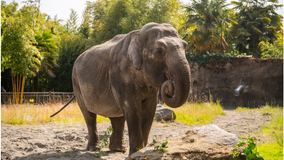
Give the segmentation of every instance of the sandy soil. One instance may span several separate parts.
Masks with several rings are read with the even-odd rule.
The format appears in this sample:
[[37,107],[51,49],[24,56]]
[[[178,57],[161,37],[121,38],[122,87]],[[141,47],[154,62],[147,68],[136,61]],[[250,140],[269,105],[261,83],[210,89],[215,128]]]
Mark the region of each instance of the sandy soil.
[[[87,130],[85,124],[56,124],[52,123],[50,124],[46,124],[29,126],[25,125],[14,125],[2,124],[1,129],[1,159],[24,159],[28,160],[33,159],[48,159],[46,160],[59,159],[63,160],[72,159],[96,159],[95,153],[85,150],[87,142]],[[215,124],[226,131],[242,136],[248,135],[257,132],[265,124],[269,123],[271,118],[269,114],[263,114],[256,112],[243,112],[225,111],[226,116],[219,116],[214,120],[213,124]],[[150,134],[148,142],[152,142],[155,137],[160,141],[164,141],[184,135],[192,126],[175,123],[176,122],[166,123],[154,122]],[[102,159],[125,159],[128,155],[128,151],[124,153],[109,151],[107,147],[102,149],[106,154],[100,154]],[[102,122],[98,124],[98,130],[101,140],[105,132],[110,125],[110,122]],[[124,141],[125,145],[129,150],[127,126],[124,132]]]
[[263,126],[267,125],[270,123],[271,119],[271,114],[269,113],[251,112],[236,112],[232,110],[226,110],[223,112],[227,115],[225,116],[220,116],[216,117],[213,123],[220,127],[222,129],[230,133],[233,133],[237,135],[241,139],[245,139],[253,135],[261,130]]

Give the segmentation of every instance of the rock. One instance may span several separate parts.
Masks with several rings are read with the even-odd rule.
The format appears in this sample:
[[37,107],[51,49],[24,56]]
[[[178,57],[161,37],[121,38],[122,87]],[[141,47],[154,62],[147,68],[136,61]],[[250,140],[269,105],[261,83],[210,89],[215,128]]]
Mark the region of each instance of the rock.
[[[215,159],[230,160],[234,157],[230,153],[233,148],[235,148],[236,143],[240,142],[240,141],[235,134],[229,133],[221,129],[217,126],[213,124],[209,125],[193,126],[192,129],[188,130],[185,135],[177,138],[169,139],[168,142],[168,148],[165,148],[169,151],[164,153],[160,151],[154,150],[154,146],[160,145],[164,142],[160,142],[157,139],[157,143],[151,143],[146,147],[128,157],[128,159],[172,159],[193,159],[197,160],[206,159]],[[246,159],[242,156],[234,158],[235,159]]]
[[156,112],[155,115],[155,119],[158,121],[164,120],[165,121],[174,120],[176,119],[176,115],[175,115],[174,111],[161,105],[162,104],[157,104]]

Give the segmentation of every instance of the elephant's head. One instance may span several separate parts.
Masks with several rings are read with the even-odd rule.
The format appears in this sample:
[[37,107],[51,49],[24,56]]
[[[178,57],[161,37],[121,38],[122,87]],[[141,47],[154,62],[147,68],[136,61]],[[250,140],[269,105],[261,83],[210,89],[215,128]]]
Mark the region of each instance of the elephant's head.
[[141,70],[143,73],[146,81],[153,86],[157,87],[161,87],[161,93],[163,101],[169,106],[175,108],[181,106],[187,99],[189,93],[190,85],[190,70],[188,62],[185,56],[185,50],[187,43],[181,39],[180,39],[176,30],[172,25],[166,24],[148,23],[140,30],[133,34],[128,48],[128,56],[136,70]]

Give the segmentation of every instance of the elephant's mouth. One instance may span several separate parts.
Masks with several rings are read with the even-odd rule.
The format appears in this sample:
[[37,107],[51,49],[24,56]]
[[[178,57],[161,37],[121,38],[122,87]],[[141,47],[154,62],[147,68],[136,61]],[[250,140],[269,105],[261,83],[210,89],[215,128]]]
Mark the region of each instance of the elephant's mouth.
[[173,79],[169,72],[167,71],[165,71],[165,76],[166,74],[167,79],[173,81]]

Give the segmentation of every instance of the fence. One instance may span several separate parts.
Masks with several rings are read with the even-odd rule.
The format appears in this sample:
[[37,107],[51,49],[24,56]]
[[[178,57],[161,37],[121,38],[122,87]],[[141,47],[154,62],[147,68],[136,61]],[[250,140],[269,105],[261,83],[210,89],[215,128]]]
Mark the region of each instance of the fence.
[[[37,104],[52,103],[65,103],[75,94],[72,92],[24,92],[23,95],[23,103],[33,103]],[[4,104],[11,104],[13,96],[13,92],[1,92],[1,103]]]

